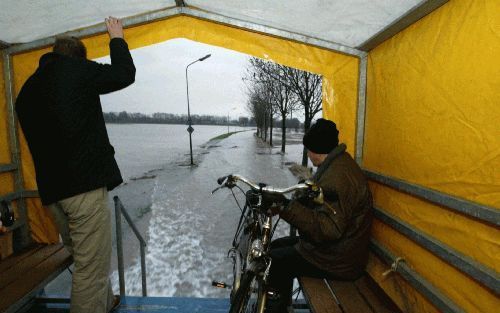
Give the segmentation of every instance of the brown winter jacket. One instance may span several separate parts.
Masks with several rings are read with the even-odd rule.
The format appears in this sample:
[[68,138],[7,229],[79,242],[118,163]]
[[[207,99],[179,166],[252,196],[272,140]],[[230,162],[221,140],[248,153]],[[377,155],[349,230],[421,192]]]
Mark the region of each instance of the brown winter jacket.
[[340,279],[353,280],[357,278],[363,273],[368,257],[368,247],[372,214],[372,197],[366,180],[361,170],[349,154],[345,152],[346,146],[342,144],[333,150],[319,167],[312,180],[323,189],[325,201],[323,205],[318,205],[310,201],[300,200],[292,200],[287,208],[280,213],[281,217],[299,230],[300,238],[296,248],[301,255],[311,263],[328,272],[334,277]]

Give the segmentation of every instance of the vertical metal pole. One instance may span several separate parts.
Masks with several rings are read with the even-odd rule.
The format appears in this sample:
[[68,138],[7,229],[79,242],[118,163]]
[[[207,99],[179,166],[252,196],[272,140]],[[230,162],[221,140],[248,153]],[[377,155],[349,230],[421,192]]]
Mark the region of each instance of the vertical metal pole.
[[366,104],[367,80],[367,55],[360,57],[359,66],[358,96],[357,120],[356,135],[356,140],[355,159],[358,165],[362,165],[363,156],[364,140],[365,126]]
[[190,154],[190,163],[191,165],[195,164],[193,162],[192,143],[192,123],[190,113],[189,93],[188,80],[188,70],[189,66],[197,62],[198,61],[196,61],[186,66],[185,77],[186,75],[186,84],[187,96],[188,116],[188,123],[189,125],[188,130],[189,134]]
[[116,231],[117,253],[118,269],[119,277],[120,295],[121,297],[125,296],[125,285],[124,272],[123,249],[122,239],[121,208],[121,203],[117,196],[114,197],[115,207],[115,213]]
[[147,297],[147,293],[146,276],[146,272],[145,253],[145,245],[142,241],[140,244],[141,262],[142,283],[142,291],[143,297]]
[[[15,192],[23,193],[24,187],[24,182],[22,172],[21,160],[19,144],[19,139],[17,129],[17,120],[14,108],[14,88],[13,75],[12,58],[10,54],[3,52],[3,66],[5,85],[5,93],[7,110],[7,114],[9,133],[9,142],[11,153],[11,163],[15,164],[16,168],[14,176],[15,182]],[[25,222],[23,226],[19,230],[14,233],[14,249],[17,251],[27,246],[32,242],[28,220],[27,208],[25,199],[22,196],[17,202],[17,211],[19,215],[17,218]]]
[[[189,136],[190,152],[190,165],[194,165],[193,159],[192,144],[192,134],[193,133],[189,132]],[[189,127],[191,127],[191,119],[189,119]]]

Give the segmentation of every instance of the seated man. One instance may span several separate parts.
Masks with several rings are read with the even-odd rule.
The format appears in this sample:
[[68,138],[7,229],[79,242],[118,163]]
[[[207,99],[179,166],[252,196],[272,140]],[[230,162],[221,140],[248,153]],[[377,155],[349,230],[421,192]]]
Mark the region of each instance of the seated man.
[[[270,288],[277,293],[269,299],[266,312],[287,312],[287,307],[290,303],[293,279],[299,276],[308,276],[322,278],[332,278],[344,280],[354,280],[362,275],[367,261],[371,220],[372,197],[366,180],[360,168],[346,151],[346,146],[338,143],[338,131],[334,122],[320,118],[303,137],[303,144],[308,150],[308,157],[317,168],[312,180],[323,189],[324,201],[320,205],[311,200],[295,199],[281,207],[278,213],[282,219],[298,229],[300,236],[279,238],[271,243],[272,264],[268,281]],[[287,199],[281,199],[282,202],[287,203]]]

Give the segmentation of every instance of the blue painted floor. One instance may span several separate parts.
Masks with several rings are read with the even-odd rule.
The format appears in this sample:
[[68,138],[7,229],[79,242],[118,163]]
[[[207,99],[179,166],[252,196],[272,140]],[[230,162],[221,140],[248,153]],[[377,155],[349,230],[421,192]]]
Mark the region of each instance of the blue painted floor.
[[[219,298],[209,298],[165,297],[130,297],[128,296],[122,299],[120,306],[112,313],[203,313],[220,313],[229,311],[229,299]],[[59,299],[58,303],[42,304],[40,303],[35,305],[28,310],[27,313],[69,313],[69,299],[50,297],[45,298]],[[294,313],[310,313],[308,306],[304,300],[294,301]]]
[[173,312],[180,313],[195,313],[199,312],[210,313],[220,313],[229,311],[229,299],[197,298],[179,298],[149,297],[145,298],[141,297],[126,297],[120,305],[116,313],[156,312],[167,313]]
[[[121,300],[120,306],[112,313],[196,313],[200,312],[207,313],[220,313],[229,311],[229,299],[207,298],[152,297],[127,297]],[[56,303],[52,304],[39,304],[32,307],[29,313],[69,313],[69,303]]]

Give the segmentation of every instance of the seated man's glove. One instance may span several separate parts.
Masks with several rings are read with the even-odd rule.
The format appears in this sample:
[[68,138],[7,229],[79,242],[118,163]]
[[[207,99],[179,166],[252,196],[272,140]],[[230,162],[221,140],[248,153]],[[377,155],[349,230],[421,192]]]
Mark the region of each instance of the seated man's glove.
[[290,200],[285,197],[284,195],[278,194],[265,193],[262,197],[262,202],[263,206],[269,208],[273,213],[274,214],[278,214],[282,207],[287,206],[290,201]]
[[262,197],[262,202],[266,204],[288,204],[289,200],[283,195],[282,194],[264,193]]

